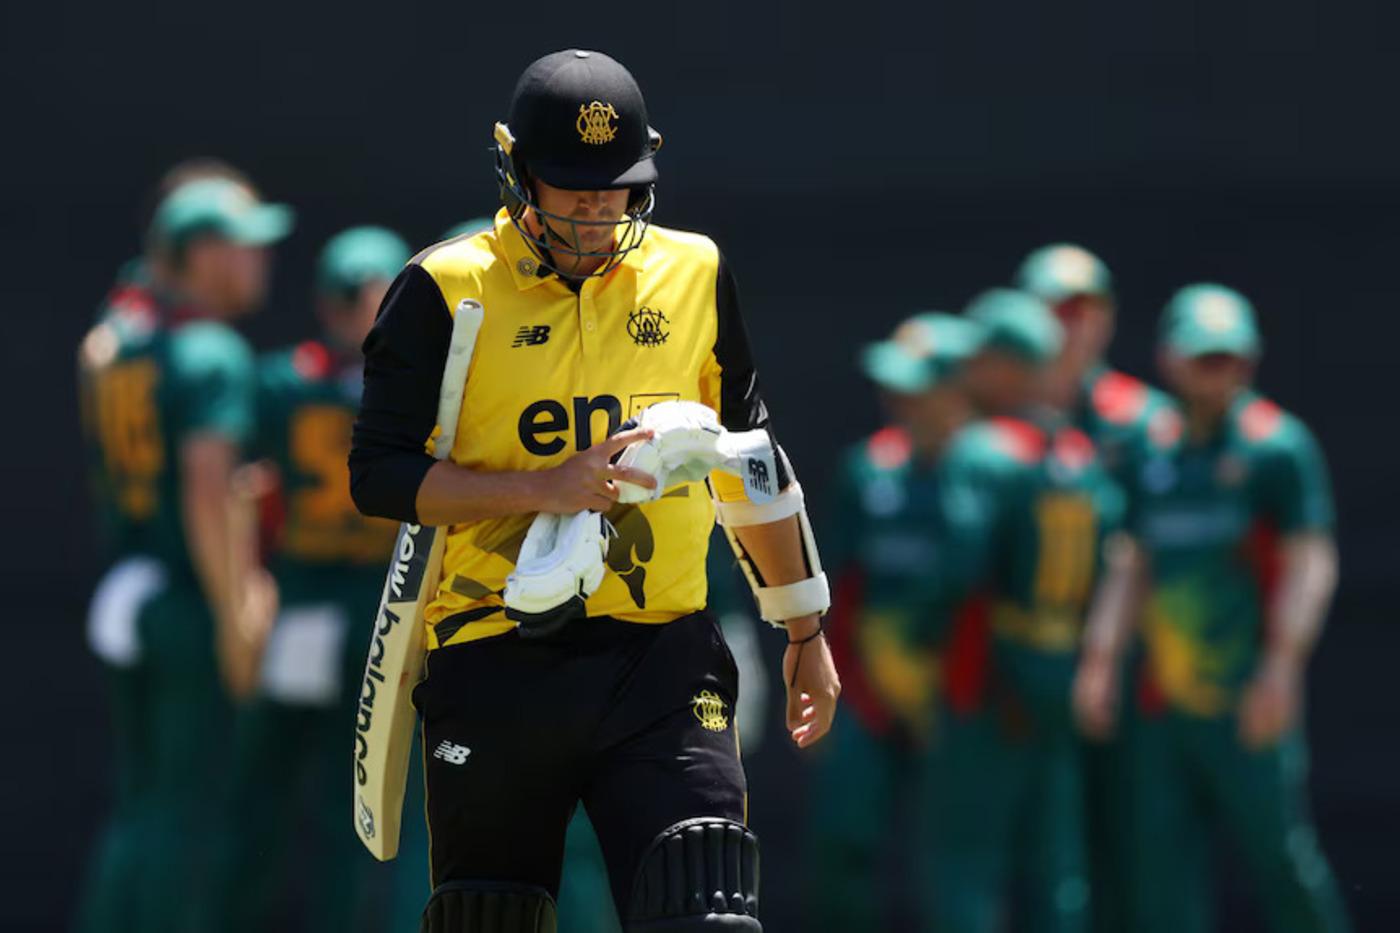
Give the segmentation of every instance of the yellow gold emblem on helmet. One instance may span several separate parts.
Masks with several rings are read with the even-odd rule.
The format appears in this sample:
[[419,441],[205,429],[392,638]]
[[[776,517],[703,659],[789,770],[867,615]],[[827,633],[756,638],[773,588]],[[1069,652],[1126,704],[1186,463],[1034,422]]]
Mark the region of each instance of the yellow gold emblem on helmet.
[[617,113],[613,105],[594,100],[586,105],[580,105],[576,126],[582,141],[587,144],[598,145],[606,144],[614,139],[617,131],[612,121],[617,119]]
[[728,718],[725,712],[725,704],[722,698],[710,690],[703,690],[692,699],[693,712],[704,729],[717,732],[724,731],[728,726]]

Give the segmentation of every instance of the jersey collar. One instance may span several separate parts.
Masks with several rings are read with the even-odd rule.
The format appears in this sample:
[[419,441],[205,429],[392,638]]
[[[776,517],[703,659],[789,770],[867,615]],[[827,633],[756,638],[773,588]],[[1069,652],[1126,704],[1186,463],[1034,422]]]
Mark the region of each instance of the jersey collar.
[[[527,290],[558,277],[552,273],[541,274],[541,267],[533,252],[512,222],[506,209],[502,208],[495,217],[495,232],[518,290]],[[617,266],[627,268],[634,273],[640,273],[644,267],[645,240],[639,246],[626,254]],[[617,274],[617,267],[602,277],[602,281],[607,281]]]

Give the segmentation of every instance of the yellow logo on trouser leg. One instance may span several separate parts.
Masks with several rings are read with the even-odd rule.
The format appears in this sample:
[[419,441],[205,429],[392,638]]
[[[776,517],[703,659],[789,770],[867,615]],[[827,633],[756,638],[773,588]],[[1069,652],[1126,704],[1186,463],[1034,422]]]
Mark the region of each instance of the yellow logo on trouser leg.
[[586,105],[580,105],[576,126],[582,141],[587,144],[602,145],[612,141],[616,135],[616,129],[612,122],[618,115],[613,105],[594,100]]
[[728,726],[728,720],[723,699],[713,692],[705,689],[695,696],[692,700],[694,714],[704,728],[710,731],[720,732],[725,730]]

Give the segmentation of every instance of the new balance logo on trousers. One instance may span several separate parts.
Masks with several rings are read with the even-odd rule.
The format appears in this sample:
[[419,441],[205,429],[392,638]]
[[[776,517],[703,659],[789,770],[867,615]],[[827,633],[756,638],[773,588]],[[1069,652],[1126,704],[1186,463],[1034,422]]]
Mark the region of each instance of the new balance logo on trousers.
[[449,764],[458,765],[464,764],[472,751],[467,747],[444,739],[433,753],[433,757],[440,759]]

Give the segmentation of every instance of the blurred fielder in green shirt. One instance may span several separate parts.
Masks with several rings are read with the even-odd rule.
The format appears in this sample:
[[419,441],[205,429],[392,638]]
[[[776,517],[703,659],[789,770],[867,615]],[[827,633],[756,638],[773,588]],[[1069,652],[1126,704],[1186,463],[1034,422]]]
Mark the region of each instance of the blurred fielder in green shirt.
[[[1110,368],[1105,361],[1118,313],[1113,279],[1105,262],[1081,246],[1059,242],[1039,248],[1025,258],[1014,277],[1018,287],[1049,304],[1064,332],[1063,347],[1045,371],[1043,400],[1061,412],[1092,441],[1121,495],[1126,484],[1125,470],[1131,452],[1140,446],[1153,419],[1171,405],[1169,396],[1120,371]],[[1127,789],[1129,769],[1125,738],[1132,725],[1127,715],[1114,737],[1084,741],[1085,810],[1091,899],[1091,922],[1094,933],[1119,933],[1128,927],[1125,867],[1130,849],[1130,816]]]
[[225,830],[220,811],[231,713],[229,700],[252,689],[261,642],[276,603],[275,586],[254,560],[253,535],[233,521],[233,478],[238,459],[254,428],[255,374],[252,353],[230,324],[261,306],[268,282],[269,246],[290,232],[292,213],[283,206],[260,203],[249,185],[230,177],[196,177],[172,186],[153,212],[143,263],[124,274],[79,350],[81,401],[106,572],[94,595],[89,616],[89,642],[108,670],[118,746],[116,807],[99,840],[79,910],[79,930],[188,930],[207,905],[211,852]]
[[1096,607],[1076,688],[1076,706],[1086,732],[1105,735],[1115,726],[1118,692],[1115,680],[1142,593],[1145,658],[1136,724],[1133,730],[1134,849],[1131,860],[1132,930],[1179,932],[1211,929],[1210,841],[1219,828],[1238,846],[1273,931],[1339,931],[1348,928],[1344,911],[1307,813],[1302,717],[1305,664],[1320,633],[1337,577],[1331,493],[1322,453],[1305,425],[1249,388],[1261,350],[1253,308],[1242,295],[1219,285],[1183,287],[1168,304],[1161,323],[1161,366],[1180,403],[1180,415],[1156,418],[1128,467],[1128,536],[1118,545]]
[[968,404],[958,379],[960,367],[975,345],[975,327],[953,315],[925,312],[902,322],[889,339],[864,348],[860,367],[879,389],[891,424],[845,451],[823,513],[826,560],[836,585],[828,633],[844,689],[830,746],[816,750],[815,794],[828,803],[821,820],[813,823],[809,850],[816,878],[809,891],[808,929],[836,931],[888,928],[902,897],[889,869],[892,864],[910,865],[902,881],[924,883],[917,874],[928,859],[928,838],[902,810],[925,790],[935,732],[942,644],[952,614],[940,602],[940,590],[949,586],[954,550],[942,512],[943,460],[946,447],[968,417]]
[[334,236],[322,250],[316,273],[314,302],[322,336],[260,358],[257,377],[257,424],[251,453],[271,470],[273,494],[264,502],[265,525],[271,530],[267,559],[281,593],[281,609],[264,651],[255,697],[240,713],[235,750],[233,821],[236,830],[220,865],[221,893],[215,909],[216,927],[233,931],[270,928],[282,915],[287,896],[292,890],[305,909],[299,930],[351,930],[367,914],[368,886],[374,864],[358,844],[348,815],[352,809],[350,782],[342,774],[365,653],[383,581],[383,568],[397,529],[391,522],[361,517],[350,499],[346,464],[362,380],[359,348],[389,284],[410,257],[409,247],[397,234],[379,227],[356,227]]
[[979,348],[966,367],[967,388],[985,417],[961,431],[945,459],[945,512],[955,535],[964,594],[949,649],[944,739],[933,799],[934,866],[931,885],[933,930],[990,932],[1004,928],[1011,904],[1020,907],[1022,927],[1033,930],[1078,931],[1087,927],[1088,886],[1085,874],[1080,757],[1070,715],[1070,689],[1081,631],[1105,533],[1120,521],[1120,501],[1087,436],[1054,410],[1042,405],[1046,368],[1060,351],[1063,331],[1045,303],[1024,292],[996,288],[976,298],[965,314],[983,332]]

